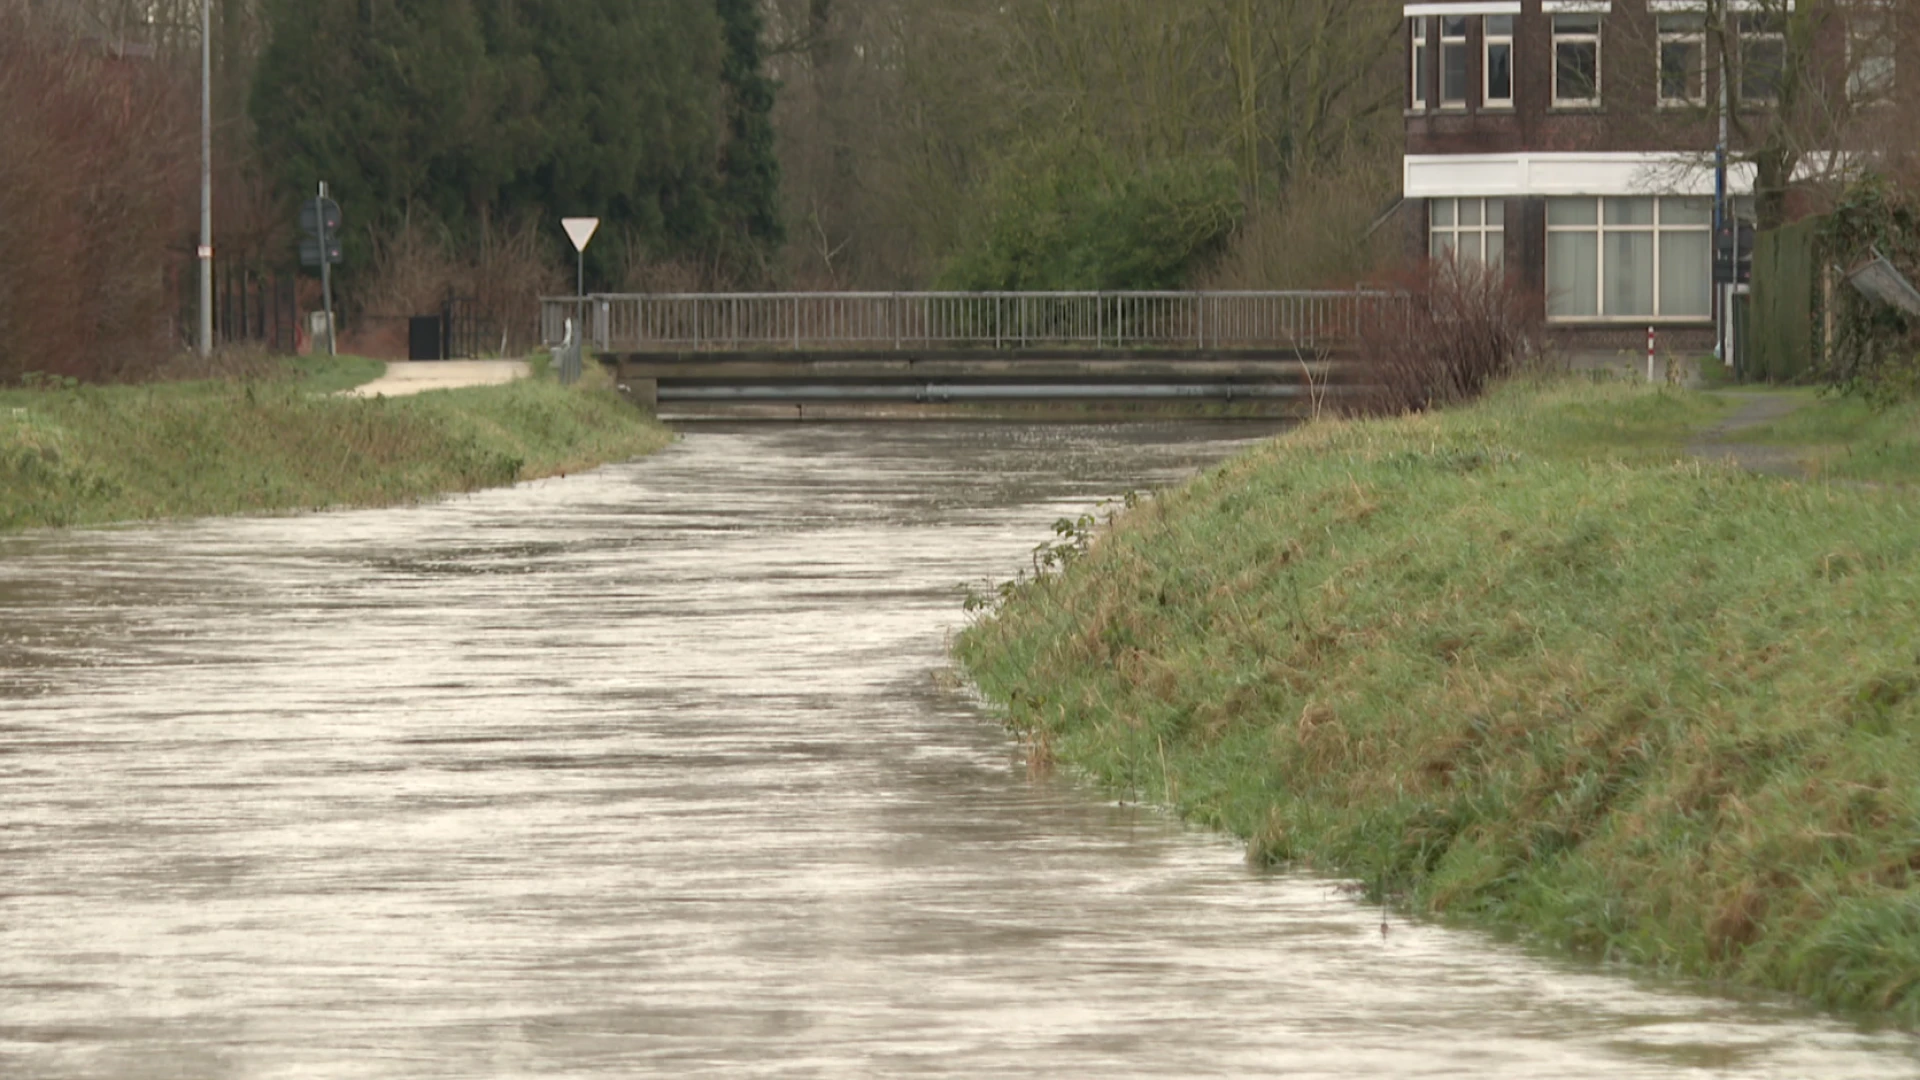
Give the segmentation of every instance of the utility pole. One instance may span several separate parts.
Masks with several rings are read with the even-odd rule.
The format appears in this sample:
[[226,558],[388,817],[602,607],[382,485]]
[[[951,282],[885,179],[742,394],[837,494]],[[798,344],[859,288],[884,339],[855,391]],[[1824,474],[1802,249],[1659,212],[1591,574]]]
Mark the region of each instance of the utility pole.
[[326,323],[327,345],[329,357],[337,356],[336,337],[332,298],[330,268],[332,263],[327,216],[325,210],[329,195],[328,185],[324,180],[318,183],[318,197],[315,204],[318,223],[318,236],[323,287],[323,298]]
[[202,0],[201,39],[202,62],[201,173],[201,213],[199,242],[197,252],[199,267],[199,320],[196,351],[203,359],[210,355],[213,343],[213,280],[211,146],[210,32],[212,0]]
[[[1716,149],[1714,221],[1714,284],[1716,303],[1716,338],[1714,354],[1729,369],[1735,361],[1730,344],[1732,285],[1720,283],[1718,271],[1720,238],[1729,221],[1727,187],[1730,100],[1728,54],[1729,45],[1726,6],[1723,2],[1718,8],[1719,28],[1719,45],[1718,128]],[[1738,230],[1736,225],[1732,258],[1738,264]]]

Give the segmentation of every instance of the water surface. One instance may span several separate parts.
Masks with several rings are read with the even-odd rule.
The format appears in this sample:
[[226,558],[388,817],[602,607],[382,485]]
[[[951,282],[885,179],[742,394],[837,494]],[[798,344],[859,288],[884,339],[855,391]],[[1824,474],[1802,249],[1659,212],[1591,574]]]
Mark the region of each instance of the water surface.
[[1021,767],[1003,731],[939,674],[960,613],[957,584],[1013,573],[1055,520],[1131,488],[1166,483],[1227,454],[1247,428],[879,425],[699,428],[663,455],[627,466],[409,509],[0,538],[0,1076],[11,1078],[778,1076],[1872,1077],[1920,1075],[1917,1043],[1771,1003],[1747,1003],[1541,956],[1482,936],[1394,920],[1392,932],[1328,881],[1246,869],[1237,845]]

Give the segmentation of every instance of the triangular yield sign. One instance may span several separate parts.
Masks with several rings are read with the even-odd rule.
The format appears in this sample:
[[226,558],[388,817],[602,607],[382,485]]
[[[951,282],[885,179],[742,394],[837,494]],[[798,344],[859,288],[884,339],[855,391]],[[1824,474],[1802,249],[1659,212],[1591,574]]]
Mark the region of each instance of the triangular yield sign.
[[599,218],[564,218],[562,224],[577,250],[582,253],[595,233],[600,222]]

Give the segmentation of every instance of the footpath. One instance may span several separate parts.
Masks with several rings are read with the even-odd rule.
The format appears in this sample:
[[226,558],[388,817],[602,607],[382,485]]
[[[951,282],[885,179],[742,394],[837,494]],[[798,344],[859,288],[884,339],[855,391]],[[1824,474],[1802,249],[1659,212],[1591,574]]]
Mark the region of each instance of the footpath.
[[384,376],[346,392],[358,397],[405,396],[435,390],[508,383],[527,376],[530,370],[524,360],[485,360],[481,361],[403,361],[389,362]]
[[1786,476],[1805,476],[1808,459],[1806,448],[1743,442],[1738,440],[1739,433],[1770,425],[1812,404],[1806,397],[1759,393],[1720,392],[1713,395],[1740,404],[1736,410],[1702,432],[1684,448],[1689,455],[1716,461],[1726,461],[1750,471]]

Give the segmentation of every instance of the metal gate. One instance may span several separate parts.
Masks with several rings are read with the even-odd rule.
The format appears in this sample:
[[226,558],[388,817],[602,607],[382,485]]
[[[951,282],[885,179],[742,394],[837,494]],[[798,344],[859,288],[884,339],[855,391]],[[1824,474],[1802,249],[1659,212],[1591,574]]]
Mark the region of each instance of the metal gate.
[[[274,353],[291,354],[298,348],[299,321],[297,277],[244,264],[223,262],[215,265],[214,327],[218,345],[257,344]],[[183,319],[182,325],[192,325],[191,321]]]
[[474,297],[449,296],[444,303],[442,315],[444,356],[449,359],[478,359],[484,347],[483,338],[486,332],[486,322],[482,317],[478,300]]

